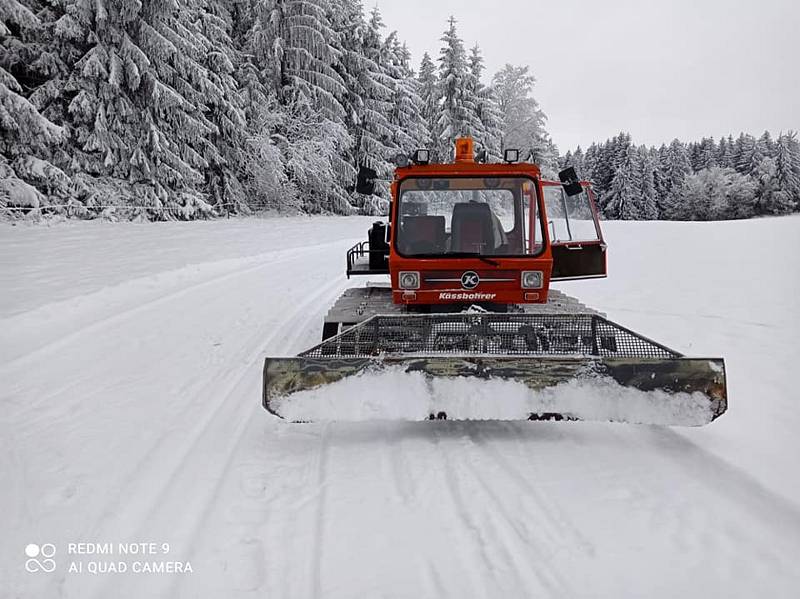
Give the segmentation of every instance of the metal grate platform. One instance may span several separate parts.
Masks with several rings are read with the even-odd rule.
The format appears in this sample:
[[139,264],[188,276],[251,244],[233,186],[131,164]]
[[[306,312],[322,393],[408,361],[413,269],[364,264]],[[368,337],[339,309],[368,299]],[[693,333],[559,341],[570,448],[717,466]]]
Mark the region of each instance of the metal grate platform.
[[300,354],[301,357],[370,357],[388,355],[406,355],[571,356],[658,358],[681,358],[681,354],[600,316],[593,314],[521,314],[460,313],[454,314],[410,315],[376,315]]

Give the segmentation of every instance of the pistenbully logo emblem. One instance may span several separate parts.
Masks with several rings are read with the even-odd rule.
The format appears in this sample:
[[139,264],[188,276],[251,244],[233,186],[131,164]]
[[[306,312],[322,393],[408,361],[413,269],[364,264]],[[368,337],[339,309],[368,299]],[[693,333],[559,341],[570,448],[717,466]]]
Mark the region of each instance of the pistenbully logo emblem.
[[463,288],[468,290],[475,289],[478,285],[480,281],[478,274],[473,271],[464,272],[461,278],[461,284]]

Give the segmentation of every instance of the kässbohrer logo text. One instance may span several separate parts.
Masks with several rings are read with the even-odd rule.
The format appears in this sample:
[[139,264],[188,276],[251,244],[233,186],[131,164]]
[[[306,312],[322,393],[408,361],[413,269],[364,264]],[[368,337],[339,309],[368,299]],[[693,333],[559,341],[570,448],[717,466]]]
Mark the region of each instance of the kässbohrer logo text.
[[493,293],[467,292],[440,292],[439,297],[440,300],[474,301],[490,301],[496,298],[497,294]]

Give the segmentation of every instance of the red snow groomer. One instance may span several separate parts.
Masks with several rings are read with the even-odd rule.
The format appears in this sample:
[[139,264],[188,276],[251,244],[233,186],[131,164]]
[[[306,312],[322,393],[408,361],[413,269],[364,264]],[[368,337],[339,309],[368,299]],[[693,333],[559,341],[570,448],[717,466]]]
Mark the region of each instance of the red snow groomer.
[[[347,252],[347,275],[389,275],[390,283],[348,289],[328,312],[323,325],[322,343],[295,357],[267,357],[264,368],[264,407],[274,414],[296,421],[334,419],[341,392],[325,398],[326,410],[315,410],[321,394],[349,381],[350,405],[355,387],[368,404],[380,390],[380,375],[389,372],[423,380],[428,396],[416,413],[399,410],[405,419],[601,420],[673,425],[705,425],[725,412],[727,404],[724,362],[718,358],[689,358],[611,321],[602,314],[551,288],[552,282],[605,277],[607,250],[589,183],[579,181],[573,168],[559,173],[560,182],[543,180],[537,165],[520,161],[518,150],[505,150],[502,164],[475,160],[471,138],[457,139],[455,158],[452,164],[431,164],[426,149],[399,161],[391,187],[389,223],[374,223],[365,240]],[[362,167],[357,187],[359,193],[373,193],[376,172]],[[474,392],[464,397],[463,384],[465,377],[479,390],[485,384],[477,411]],[[372,408],[358,419],[384,416]]]

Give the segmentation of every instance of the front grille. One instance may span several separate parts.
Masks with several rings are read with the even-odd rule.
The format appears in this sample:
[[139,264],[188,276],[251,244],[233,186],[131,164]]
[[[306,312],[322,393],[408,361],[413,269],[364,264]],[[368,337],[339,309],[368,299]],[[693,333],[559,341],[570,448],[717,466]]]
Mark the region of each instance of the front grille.
[[[466,270],[444,270],[442,271],[426,271],[422,272],[422,278],[427,288],[436,289],[461,289],[461,278]],[[510,270],[479,271],[471,271],[477,273],[480,279],[479,288],[485,285],[491,285],[494,289],[498,286],[509,286],[515,288],[520,288],[519,277],[519,272]]]

